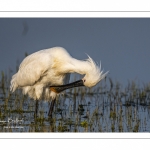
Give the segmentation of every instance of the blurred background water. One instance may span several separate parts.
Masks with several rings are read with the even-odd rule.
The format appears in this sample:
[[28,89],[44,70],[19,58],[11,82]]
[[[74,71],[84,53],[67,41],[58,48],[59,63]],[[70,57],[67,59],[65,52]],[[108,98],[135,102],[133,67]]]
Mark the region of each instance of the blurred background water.
[[39,50],[56,46],[61,46],[68,50],[70,54],[74,57],[78,59],[86,59],[87,57],[85,53],[89,54],[93,59],[99,63],[101,60],[102,66],[106,72],[108,69],[110,72],[110,76],[113,80],[118,81],[126,86],[128,82],[133,80],[140,84],[149,82],[149,77],[150,71],[149,67],[150,61],[149,57],[150,55],[150,18],[0,18],[0,70],[6,71],[11,68],[15,73],[16,62],[19,64],[24,57],[25,53],[30,54],[34,52]]

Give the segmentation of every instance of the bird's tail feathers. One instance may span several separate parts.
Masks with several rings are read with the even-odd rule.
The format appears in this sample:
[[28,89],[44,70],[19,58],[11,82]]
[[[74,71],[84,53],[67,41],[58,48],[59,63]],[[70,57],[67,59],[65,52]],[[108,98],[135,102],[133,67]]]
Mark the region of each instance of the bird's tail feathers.
[[13,92],[18,88],[18,86],[16,82],[16,78],[17,74],[14,74],[12,77],[10,88],[10,91]]

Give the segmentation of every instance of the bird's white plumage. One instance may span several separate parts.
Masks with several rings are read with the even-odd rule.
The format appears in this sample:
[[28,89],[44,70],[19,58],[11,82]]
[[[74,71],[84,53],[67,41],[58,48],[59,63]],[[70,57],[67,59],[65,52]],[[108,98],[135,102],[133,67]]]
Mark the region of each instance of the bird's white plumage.
[[23,92],[23,94],[27,94],[32,98],[36,100],[41,99],[45,99],[55,98],[57,94],[49,89],[49,86],[63,85],[69,82],[70,73],[76,72],[77,73],[81,74],[85,74],[84,81],[85,79],[84,85],[90,87],[96,85],[99,81],[103,79],[107,73],[103,74],[101,70],[90,57],[85,61],[79,60],[76,59],[71,57],[67,51],[63,48],[59,47],[55,47],[36,52],[28,56],[24,59],[20,65],[18,72],[12,77],[10,89],[13,93],[17,88],[21,88]]

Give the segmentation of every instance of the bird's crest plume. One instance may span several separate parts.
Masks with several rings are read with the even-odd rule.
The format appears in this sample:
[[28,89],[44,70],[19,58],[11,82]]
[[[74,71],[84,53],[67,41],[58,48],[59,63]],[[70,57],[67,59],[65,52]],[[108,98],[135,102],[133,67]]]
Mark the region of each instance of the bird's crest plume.
[[91,66],[92,71],[91,69],[92,72],[94,72],[92,73],[96,75],[93,77],[97,78],[98,81],[100,81],[104,78],[105,78],[109,71],[108,71],[104,73],[103,72],[105,71],[101,70],[101,60],[99,65],[98,62],[96,65],[96,62],[87,54],[86,54],[88,57],[88,59],[86,59],[87,63],[88,61]]

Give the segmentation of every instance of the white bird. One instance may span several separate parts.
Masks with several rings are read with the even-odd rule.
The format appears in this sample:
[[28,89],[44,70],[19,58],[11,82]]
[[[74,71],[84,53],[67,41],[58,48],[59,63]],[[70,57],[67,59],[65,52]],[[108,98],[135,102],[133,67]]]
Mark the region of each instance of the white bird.
[[[52,100],[49,112],[49,116],[53,115],[52,114],[53,108],[56,98],[57,95],[64,90],[68,89],[69,88],[81,86],[92,87],[94,86],[104,78],[108,72],[104,73],[101,70],[101,66],[96,65],[96,63],[88,56],[88,60],[78,60],[70,56],[70,55],[64,48],[60,47],[54,47],[52,48],[46,49],[38,51],[26,57],[22,62],[19,67],[19,69],[17,73],[12,76],[11,85],[10,84],[10,89],[13,93],[16,89],[22,89],[23,94],[27,94],[32,98],[35,100],[39,100],[41,99],[48,100],[52,99]],[[81,80],[68,84],[70,73],[74,73],[75,72],[84,75],[86,75]]]

